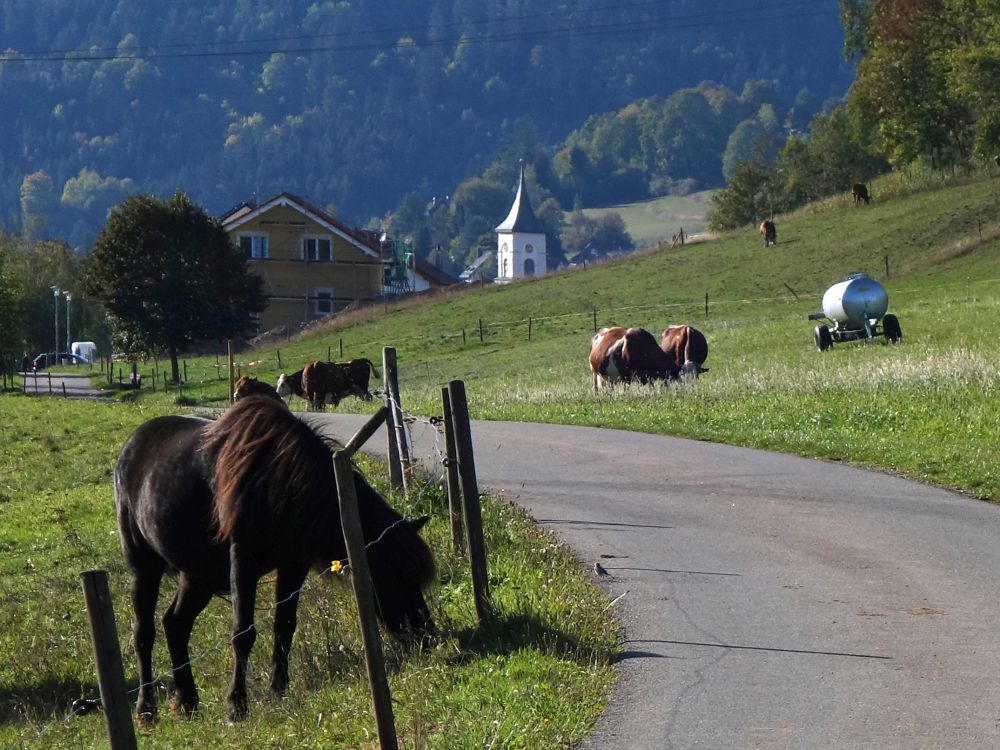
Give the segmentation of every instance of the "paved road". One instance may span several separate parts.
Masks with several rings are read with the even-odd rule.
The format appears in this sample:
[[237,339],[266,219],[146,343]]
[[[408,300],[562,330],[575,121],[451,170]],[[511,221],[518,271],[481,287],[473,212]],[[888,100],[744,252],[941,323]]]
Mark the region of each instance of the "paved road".
[[37,372],[19,373],[24,382],[24,388],[27,392],[42,395],[64,396],[70,398],[94,398],[101,397],[102,393],[97,389],[93,387],[89,376],[80,374],[62,373],[58,374],[43,370]]
[[[1000,508],[891,476],[767,452],[610,430],[512,423],[475,422],[473,428],[479,483],[518,503],[559,536],[589,565],[599,560],[611,575],[599,579],[624,627],[617,689],[584,750],[689,750],[697,748],[962,749],[1000,747],[1000,650],[996,646],[1000,603]],[[416,455],[434,471],[433,428],[415,426]],[[348,437],[365,419],[349,415],[325,416],[330,433]]]

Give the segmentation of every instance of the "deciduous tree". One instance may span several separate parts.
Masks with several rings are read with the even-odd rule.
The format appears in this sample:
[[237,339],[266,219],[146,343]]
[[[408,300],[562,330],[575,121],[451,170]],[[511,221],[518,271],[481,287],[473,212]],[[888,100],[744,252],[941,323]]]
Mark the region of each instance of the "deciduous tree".
[[265,307],[260,278],[248,271],[245,256],[229,239],[222,226],[180,192],[166,201],[143,195],[128,198],[114,209],[91,254],[86,258],[80,279],[82,291],[104,308],[111,322],[116,348],[132,356],[144,356],[163,349],[170,353],[172,380],[179,382],[178,354],[183,348],[198,342],[241,335],[251,327],[253,315]]

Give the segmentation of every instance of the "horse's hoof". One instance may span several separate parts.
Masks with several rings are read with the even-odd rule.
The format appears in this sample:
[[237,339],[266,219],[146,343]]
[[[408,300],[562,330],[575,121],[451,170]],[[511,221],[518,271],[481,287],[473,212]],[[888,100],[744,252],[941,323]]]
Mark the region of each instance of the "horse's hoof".
[[227,712],[227,717],[229,722],[232,723],[242,722],[248,717],[249,713],[246,703],[238,704],[230,703]]
[[197,710],[199,702],[198,696],[196,694],[193,699],[184,697],[179,694],[175,694],[173,699],[172,708],[174,714],[186,718],[190,718],[193,713]]

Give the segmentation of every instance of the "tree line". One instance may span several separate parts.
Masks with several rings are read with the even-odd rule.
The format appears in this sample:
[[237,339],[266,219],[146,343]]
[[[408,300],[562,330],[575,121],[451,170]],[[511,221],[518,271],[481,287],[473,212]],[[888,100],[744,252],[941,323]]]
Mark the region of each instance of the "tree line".
[[996,3],[937,0],[910,2],[906,0],[838,0],[845,29],[844,54],[857,60],[857,76],[841,105],[814,118],[807,132],[794,135],[781,144],[763,134],[733,171],[726,188],[716,195],[709,226],[715,229],[732,229],[852,188],[852,182],[864,182],[887,169],[950,170],[993,161],[1000,165],[1000,91],[996,85],[1000,71],[1000,7]]

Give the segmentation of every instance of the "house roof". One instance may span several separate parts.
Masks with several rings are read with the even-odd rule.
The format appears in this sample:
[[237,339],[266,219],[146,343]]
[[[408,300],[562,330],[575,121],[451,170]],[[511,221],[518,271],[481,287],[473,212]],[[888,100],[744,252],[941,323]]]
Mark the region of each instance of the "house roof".
[[533,211],[527,191],[525,181],[523,164],[520,170],[520,177],[514,202],[506,219],[494,229],[499,233],[509,233],[518,232],[543,234],[545,230],[544,226]]
[[450,286],[461,282],[459,280],[428,262],[419,256],[416,256],[414,272],[418,273],[431,283],[440,286]]
[[256,219],[269,210],[277,206],[289,206],[346,240],[366,254],[374,257],[381,258],[380,246],[375,232],[351,227],[330,214],[298,196],[285,191],[256,205],[244,203],[237,206],[221,218],[223,228],[227,231],[232,231]]

